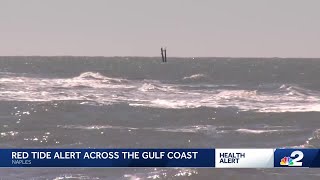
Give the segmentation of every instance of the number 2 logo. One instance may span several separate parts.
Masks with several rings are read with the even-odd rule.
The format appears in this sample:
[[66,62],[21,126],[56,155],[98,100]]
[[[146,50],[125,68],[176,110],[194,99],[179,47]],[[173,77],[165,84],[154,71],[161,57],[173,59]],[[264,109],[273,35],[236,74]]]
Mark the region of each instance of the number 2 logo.
[[291,153],[290,157],[292,158],[292,162],[291,166],[302,166],[302,164],[304,163],[300,162],[303,158],[304,156],[303,152],[299,151],[295,151]]

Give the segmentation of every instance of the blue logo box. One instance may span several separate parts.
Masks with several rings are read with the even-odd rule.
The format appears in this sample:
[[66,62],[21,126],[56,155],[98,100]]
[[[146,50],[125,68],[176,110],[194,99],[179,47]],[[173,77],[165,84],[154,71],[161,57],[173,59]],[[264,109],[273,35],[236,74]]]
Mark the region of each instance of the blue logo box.
[[274,167],[302,167],[319,168],[320,166],[320,150],[318,149],[276,149],[275,153],[274,154]]

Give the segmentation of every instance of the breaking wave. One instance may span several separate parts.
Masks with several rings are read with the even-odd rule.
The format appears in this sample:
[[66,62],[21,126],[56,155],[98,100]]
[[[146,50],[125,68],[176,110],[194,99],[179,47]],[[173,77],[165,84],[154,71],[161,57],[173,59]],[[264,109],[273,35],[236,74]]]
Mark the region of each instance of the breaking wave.
[[117,83],[126,82],[126,80],[125,79],[115,78],[111,78],[104,76],[99,73],[87,72],[81,74],[77,77],[73,78],[75,80],[98,80],[111,83]]
[[[251,90],[242,89],[234,84],[231,90],[228,85],[220,85],[204,84],[195,89],[189,88],[195,85],[177,84],[167,84],[159,81],[145,80],[130,80],[105,76],[99,73],[91,72],[85,72],[76,77],[70,78],[46,78],[22,77],[9,75],[0,78],[0,100],[5,101],[45,101],[68,100],[80,101],[79,104],[96,105],[108,105],[118,103],[125,103],[131,106],[137,106],[174,109],[180,109],[206,107],[213,108],[226,108],[228,107],[237,108],[241,111],[272,112],[299,112],[320,111],[320,93],[294,85],[289,84],[277,85],[271,85],[271,89],[266,90],[259,88]],[[183,79],[196,79],[206,77],[202,74],[196,74]]]
[[202,74],[195,74],[193,75],[184,77],[183,80],[198,80],[206,78],[206,75]]

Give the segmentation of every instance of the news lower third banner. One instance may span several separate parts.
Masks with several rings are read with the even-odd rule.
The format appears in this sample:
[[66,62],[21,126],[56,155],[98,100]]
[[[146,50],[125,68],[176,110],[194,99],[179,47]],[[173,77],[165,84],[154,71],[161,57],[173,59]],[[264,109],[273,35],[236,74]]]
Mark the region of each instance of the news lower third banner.
[[320,168],[320,149],[0,149],[0,167],[6,168],[21,167],[187,167],[226,168],[297,168],[301,167],[308,168]]

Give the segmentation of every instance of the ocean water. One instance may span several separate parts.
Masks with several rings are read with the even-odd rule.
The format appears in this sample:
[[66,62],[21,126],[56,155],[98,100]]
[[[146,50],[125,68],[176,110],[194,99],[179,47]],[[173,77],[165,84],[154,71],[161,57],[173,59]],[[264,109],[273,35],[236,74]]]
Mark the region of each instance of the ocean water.
[[[0,148],[151,148],[262,148],[295,147],[320,148],[320,59],[250,58],[169,58],[167,63],[162,63],[160,58],[127,57],[0,57]],[[162,179],[282,179],[320,179],[320,171],[315,169],[238,169],[142,168],[94,169],[32,168],[28,169],[0,169],[0,179],[52,179],[56,180],[71,179],[119,179],[123,180]]]

